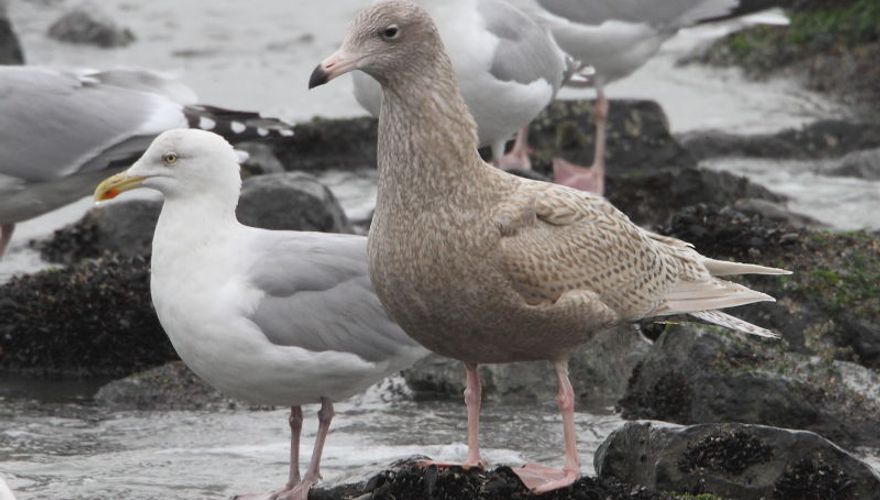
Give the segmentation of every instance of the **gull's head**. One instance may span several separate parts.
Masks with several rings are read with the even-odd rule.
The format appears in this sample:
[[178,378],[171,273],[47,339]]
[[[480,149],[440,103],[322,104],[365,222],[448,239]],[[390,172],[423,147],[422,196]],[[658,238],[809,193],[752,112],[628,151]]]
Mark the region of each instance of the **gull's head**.
[[237,200],[241,185],[239,157],[229,143],[219,135],[207,131],[192,129],[177,129],[164,132],[155,139],[143,155],[130,168],[103,181],[97,188],[94,195],[95,201],[106,201],[114,198],[123,192],[142,187],[157,189],[167,198],[207,195]]
[[424,9],[409,0],[382,0],[361,11],[354,20],[339,50],[321,62],[312,74],[309,83],[310,89],[324,84],[341,75],[357,69],[365,72],[381,82],[388,82],[418,61],[433,54],[440,39],[432,19]]

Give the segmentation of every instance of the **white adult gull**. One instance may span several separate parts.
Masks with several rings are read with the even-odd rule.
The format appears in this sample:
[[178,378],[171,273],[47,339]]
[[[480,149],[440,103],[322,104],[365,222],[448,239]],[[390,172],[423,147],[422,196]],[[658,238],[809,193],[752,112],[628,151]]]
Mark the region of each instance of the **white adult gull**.
[[[352,235],[266,230],[243,226],[234,217],[241,184],[237,156],[230,145],[218,135],[200,130],[171,130],[160,135],[132,167],[102,182],[94,193],[97,201],[110,199],[127,190],[145,186],[160,191],[165,199],[152,244],[151,295],[158,317],[180,358],[197,374],[225,394],[260,404],[290,406],[291,458],[288,482],[280,489],[267,495],[247,495],[238,498],[268,498],[280,500],[305,500],[312,485],[320,478],[319,467],[323,447],[333,415],[333,402],[345,399],[411,364],[428,353],[386,316],[371,286],[367,272],[366,237]],[[318,432],[308,472],[300,479],[298,461],[302,417],[301,404],[321,403]]]
[[[568,61],[547,30],[541,27],[528,16],[505,0],[418,0],[435,21],[455,68],[461,91],[478,125],[479,145],[491,147],[494,161],[500,168],[528,170],[530,166],[528,155],[528,125],[554,98],[564,79]],[[359,103],[373,115],[378,117],[382,98],[380,85],[364,72],[354,72],[354,94]],[[516,132],[516,140],[510,152],[505,155],[505,145]]]
[[254,113],[233,111],[195,104],[195,92],[178,81],[146,69],[82,70],[63,70],[34,66],[0,66],[0,207],[0,257],[9,243],[15,224],[43,214],[89,195],[99,180],[131,163],[159,133],[169,129],[189,126],[213,129],[235,140],[252,140],[275,133],[290,133],[289,126],[276,120],[263,119]]
[[553,161],[554,175],[558,183],[600,194],[604,191],[606,124],[608,105],[604,90],[605,85],[628,76],[654,56],[665,41],[675,35],[680,29],[697,24],[743,15],[771,8],[780,2],[772,0],[509,0],[540,24],[551,31],[555,40],[564,51],[583,66],[589,65],[594,71],[591,77],[597,93],[596,105],[594,109],[596,128],[593,165],[588,169],[558,158]]

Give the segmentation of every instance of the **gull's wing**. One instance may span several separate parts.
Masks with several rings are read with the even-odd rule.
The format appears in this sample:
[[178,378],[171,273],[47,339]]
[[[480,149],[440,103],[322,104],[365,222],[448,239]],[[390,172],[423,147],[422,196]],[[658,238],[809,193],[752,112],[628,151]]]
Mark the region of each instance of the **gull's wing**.
[[486,30],[499,39],[490,66],[488,70],[492,76],[502,81],[512,81],[526,85],[541,79],[547,81],[556,91],[561,86],[565,69],[565,60],[562,52],[555,43],[548,32],[533,21],[524,13],[504,0],[481,0],[478,5],[478,13],[484,18]]
[[248,249],[257,256],[247,273],[250,283],[263,294],[249,317],[273,344],[299,347],[316,352],[333,351],[354,354],[366,361],[378,363],[396,358],[413,361],[428,353],[411,339],[387,315],[372,288],[367,271],[366,237],[323,233],[253,231],[254,238]]
[[589,25],[599,25],[607,21],[621,21],[646,24],[658,28],[679,28],[706,21],[722,19],[728,17],[741,15],[773,7],[779,3],[771,0],[531,0],[548,12],[572,22]]
[[103,168],[113,161],[142,151],[154,136],[170,128],[185,127],[187,122],[180,104],[162,95],[100,82],[100,73],[86,75],[35,67],[1,67],[0,73],[0,174],[28,181],[49,181],[80,172]]
[[[591,292],[621,317],[632,320],[653,316],[696,312],[770,300],[769,296],[714,277],[712,268],[731,269],[722,263],[705,258],[683,242],[644,231],[602,197],[552,184],[522,180],[519,189],[499,211],[503,237],[500,241],[501,264],[517,290],[528,303],[553,303],[567,291],[585,290]],[[762,270],[769,274],[780,274],[784,271],[743,265],[742,271]]]

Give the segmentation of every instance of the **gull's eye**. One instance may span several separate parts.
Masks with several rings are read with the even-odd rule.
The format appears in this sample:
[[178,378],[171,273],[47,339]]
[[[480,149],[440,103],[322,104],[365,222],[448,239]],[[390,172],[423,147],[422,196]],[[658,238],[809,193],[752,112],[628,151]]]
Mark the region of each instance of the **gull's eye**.
[[400,33],[399,27],[395,24],[391,24],[381,31],[381,37],[387,40],[391,40],[396,39],[399,35],[399,31]]
[[162,155],[162,160],[164,164],[169,165],[173,165],[177,162],[178,158],[178,154],[171,152],[169,152]]

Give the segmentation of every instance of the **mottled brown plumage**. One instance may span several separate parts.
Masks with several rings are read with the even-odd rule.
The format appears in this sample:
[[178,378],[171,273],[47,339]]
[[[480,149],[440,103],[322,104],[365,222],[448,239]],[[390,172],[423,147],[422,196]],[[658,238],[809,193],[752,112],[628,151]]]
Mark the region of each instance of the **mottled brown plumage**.
[[[712,275],[745,272],[776,274],[784,271],[736,263],[724,263],[705,258],[684,242],[644,231],[602,197],[558,185],[519,178],[488,166],[477,154],[475,127],[456,85],[453,69],[429,16],[409,1],[392,0],[377,4],[359,15],[339,52],[317,69],[333,78],[340,61],[356,61],[345,67],[365,70],[383,85],[384,96],[379,125],[379,194],[368,243],[370,273],[376,292],[388,312],[413,338],[437,353],[464,361],[470,365],[547,359],[556,362],[560,381],[559,399],[566,425],[567,464],[562,478],[535,484],[538,491],[563,485],[578,473],[571,413],[572,396],[565,366],[570,351],[610,325],[660,315],[695,312],[773,299]],[[727,323],[758,334],[763,330],[735,319]],[[398,28],[394,39],[383,35],[390,25]],[[472,449],[467,462],[474,466],[480,455]]]

